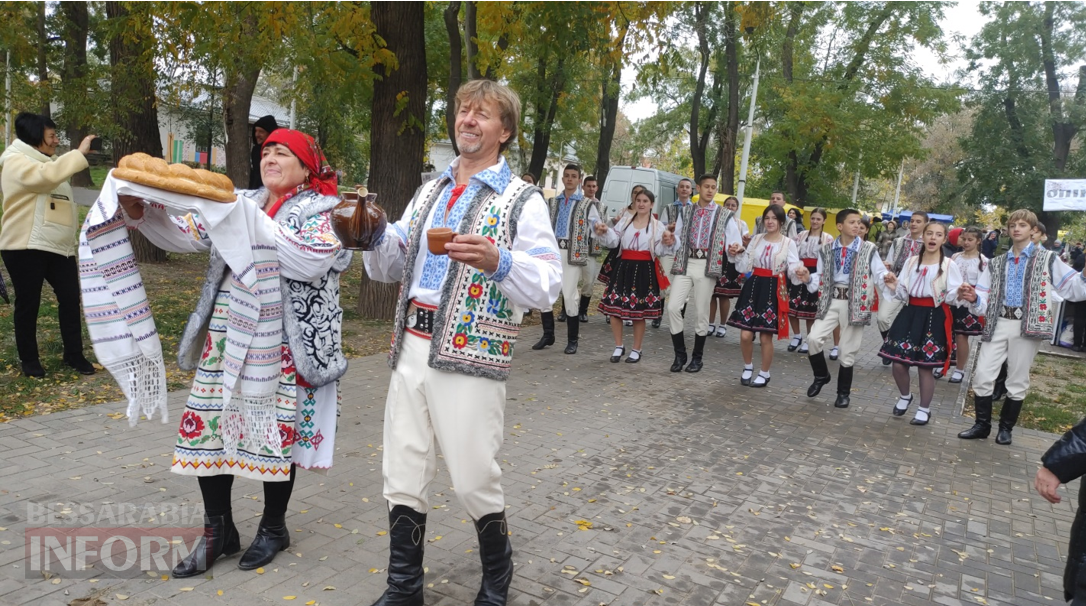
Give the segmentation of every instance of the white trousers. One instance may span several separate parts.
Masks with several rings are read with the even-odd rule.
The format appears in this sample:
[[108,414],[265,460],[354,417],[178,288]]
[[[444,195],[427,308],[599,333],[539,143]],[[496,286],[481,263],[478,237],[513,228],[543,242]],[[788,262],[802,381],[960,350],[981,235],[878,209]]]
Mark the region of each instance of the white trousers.
[[458,498],[471,517],[477,520],[486,515],[504,511],[505,501],[500,481],[502,472],[497,457],[503,441],[506,382],[436,370],[427,365],[431,340],[405,332],[397,367],[392,373],[386,404],[383,438],[383,462],[384,496],[391,506],[404,505],[422,513],[429,512],[428,489],[437,472],[437,454],[435,446],[440,448]]
[[877,312],[877,322],[880,333],[884,333],[888,331],[904,305],[904,301],[894,298],[887,299],[880,295],[879,300],[879,308]]
[[[598,264],[593,258],[586,267],[569,265],[567,251],[559,251],[561,258],[563,272],[562,277],[562,287],[561,294],[563,298],[564,310],[567,316],[576,316],[580,314],[579,310],[581,291],[579,284],[589,267]],[[589,279],[585,278],[585,293],[591,293],[592,283]],[[553,307],[541,310],[544,313],[553,311]]]
[[807,340],[810,354],[817,354],[823,352],[826,341],[832,338],[833,332],[839,325],[841,329],[841,336],[839,348],[839,364],[843,367],[852,367],[855,362],[856,355],[861,346],[864,326],[851,326],[848,321],[848,301],[833,299],[830,304],[825,317],[815,321],[808,334]]
[[[674,255],[668,255],[659,257],[662,272],[667,277],[669,281],[673,281],[673,277],[671,274],[675,259]],[[662,297],[669,297],[672,289],[670,285],[669,287],[660,293]]]
[[1027,338],[1021,335],[1022,322],[1002,318],[997,321],[991,341],[982,343],[978,355],[975,373],[972,383],[975,396],[992,396],[995,382],[1004,361],[1008,362],[1008,371],[1006,380],[1007,398],[1015,400],[1025,400],[1030,383],[1030,372],[1032,364],[1042,341],[1038,339]]
[[668,320],[671,334],[677,334],[683,331],[684,325],[682,310],[691,292],[693,293],[693,307],[696,314],[695,335],[704,336],[708,333],[709,317],[709,306],[717,280],[705,276],[706,259],[689,259],[687,263],[687,270],[685,275],[669,276],[671,283],[671,291],[667,303]]

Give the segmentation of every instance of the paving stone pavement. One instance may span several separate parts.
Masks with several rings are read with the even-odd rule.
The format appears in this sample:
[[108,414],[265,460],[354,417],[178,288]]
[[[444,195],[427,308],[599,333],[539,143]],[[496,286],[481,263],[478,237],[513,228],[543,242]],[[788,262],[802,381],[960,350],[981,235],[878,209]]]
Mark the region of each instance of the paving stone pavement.
[[[516,570],[509,602],[514,605],[780,605],[941,604],[1033,605],[1062,602],[1061,577],[1077,482],[1060,505],[1050,505],[1028,490],[1040,455],[1056,436],[1017,429],[1012,447],[960,440],[954,435],[971,422],[956,415],[958,387],[939,381],[932,423],[919,429],[888,413],[896,398],[890,373],[875,357],[877,332],[869,328],[858,363],[851,409],[832,408],[833,383],[815,400],[804,395],[811,374],[805,357],[787,352],[780,341],[768,389],[742,388],[736,330],[709,341],[701,374],[670,374],[670,342],[666,327],[649,331],[641,364],[610,364],[611,337],[602,319],[594,315],[582,331],[579,354],[563,355],[562,343],[538,353],[526,347],[538,338],[539,327],[525,329],[508,390],[505,443],[501,454]],[[166,581],[159,578],[26,578],[24,534],[32,508],[51,504],[134,505],[148,516],[168,505],[194,507],[200,501],[195,479],[169,473],[170,453],[185,392],[170,394],[171,423],[143,422],[130,429],[118,403],[12,421],[0,427],[3,464],[0,486],[0,604],[66,605],[78,598],[97,597],[109,604],[370,604],[382,592],[388,549],[386,507],[381,497],[381,431],[388,372],[383,354],[354,360],[342,384],[344,400],[335,464],[327,475],[299,472],[288,516],[293,545],[261,573],[237,570],[237,555],[216,563],[213,577]],[[427,605],[444,606],[471,604],[480,574],[474,533],[443,468],[435,481],[427,531]],[[263,491],[257,482],[238,479],[233,501],[244,548],[251,541],[262,506]]]

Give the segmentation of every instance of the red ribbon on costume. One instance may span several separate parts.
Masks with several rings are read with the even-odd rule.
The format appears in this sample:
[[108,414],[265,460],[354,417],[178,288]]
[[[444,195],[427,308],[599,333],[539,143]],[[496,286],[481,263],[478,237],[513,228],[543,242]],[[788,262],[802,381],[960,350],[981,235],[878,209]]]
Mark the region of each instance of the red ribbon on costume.
[[663,272],[658,259],[654,259],[650,251],[628,250],[621,250],[621,259],[633,261],[654,261],[654,268],[660,291],[667,289],[670,285],[670,282]]
[[262,149],[271,144],[279,144],[288,148],[301,162],[309,171],[308,181],[300,188],[276,201],[268,212],[269,216],[274,217],[280,206],[293,195],[304,189],[312,189],[320,194],[330,196],[338,196],[337,175],[330,166],[319,145],[310,135],[294,130],[279,128],[269,134],[263,145]]
[[813,270],[817,270],[818,260],[817,258],[803,258],[801,260],[804,266],[809,269]]
[[[947,341],[947,354],[942,371],[944,375],[948,372],[951,358],[950,353],[953,341],[953,318],[949,307],[945,302],[940,305],[944,313],[944,325]],[[935,307],[934,298],[930,297],[909,297],[909,305],[920,307],[927,307],[931,308]]]
[[783,274],[776,274],[771,269],[753,268],[753,276],[775,278],[776,282],[774,286],[778,304],[777,317],[778,331],[777,329],[778,340],[788,339],[789,335],[789,323],[788,319],[789,303],[789,299],[787,293],[782,291],[782,286],[785,282],[783,278]]

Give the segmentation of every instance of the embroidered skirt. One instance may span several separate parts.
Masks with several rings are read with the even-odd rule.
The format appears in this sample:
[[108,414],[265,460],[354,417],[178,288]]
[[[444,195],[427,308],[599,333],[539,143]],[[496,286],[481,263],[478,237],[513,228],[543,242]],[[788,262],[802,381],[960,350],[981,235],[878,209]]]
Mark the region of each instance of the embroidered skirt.
[[206,476],[228,474],[264,481],[288,481],[291,463],[306,469],[326,469],[331,467],[339,399],[337,382],[319,388],[308,386],[296,373],[292,356],[284,335],[279,383],[277,388],[275,413],[282,443],[281,451],[273,452],[266,447],[255,453],[240,444],[235,455],[226,454],[220,431],[223,408],[223,354],[225,347],[230,300],[230,291],[220,290],[217,296],[208,334],[190,393],[180,422],[171,471],[184,475]]
[[742,288],[744,279],[733,264],[725,258],[722,268],[722,273],[714,289],[714,296],[734,298],[740,295]]
[[[817,291],[813,292],[808,291],[806,284],[793,284],[789,283],[789,316],[800,319],[815,319],[817,315],[819,299],[819,295]],[[817,270],[817,259],[802,259],[805,266],[809,269],[812,274]]]
[[903,307],[895,319],[878,354],[882,358],[907,365],[928,368],[941,368],[945,366],[951,353],[947,332],[947,316],[943,306],[927,307],[911,303]]
[[777,275],[765,276],[753,274],[744,281],[742,289],[727,323],[742,330],[757,332],[778,333],[778,279]]
[[982,334],[984,325],[981,317],[971,313],[967,307],[952,306],[953,324],[953,334],[958,335],[962,335],[973,336]]
[[597,280],[605,285],[610,283],[613,273],[616,268],[617,262],[619,260],[620,248],[610,249],[601,266],[597,279]]
[[663,312],[663,303],[659,281],[657,277],[655,260],[627,258],[630,254],[626,253],[617,256],[610,279],[598,307],[602,314],[624,320],[642,320],[660,318]]

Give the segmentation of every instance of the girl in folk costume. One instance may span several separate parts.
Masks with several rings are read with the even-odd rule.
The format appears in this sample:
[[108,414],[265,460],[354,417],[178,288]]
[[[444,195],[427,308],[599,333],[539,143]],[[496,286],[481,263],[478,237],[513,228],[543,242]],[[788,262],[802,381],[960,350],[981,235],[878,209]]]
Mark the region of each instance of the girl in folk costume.
[[[736,268],[735,264],[726,258],[724,258],[722,273],[714,290],[713,298],[711,299],[709,317],[710,321],[708,334],[713,334],[720,339],[726,335],[726,320],[730,311],[731,299],[739,296],[741,292],[743,283],[743,276]],[[736,215],[735,220],[740,230],[744,243],[749,243],[751,237],[749,227]],[[737,214],[739,209],[738,199],[733,196],[729,196],[724,203],[725,208]],[[716,325],[712,323],[717,316],[717,310],[719,310],[720,325]]]
[[[801,354],[808,355],[808,344],[803,342],[800,326],[800,319],[806,320],[807,333],[809,333],[818,311],[818,291],[811,293],[804,282],[790,284],[788,313],[791,330],[794,333],[788,346],[788,351],[794,351],[798,348]],[[819,253],[822,246],[833,242],[834,238],[823,230],[828,214],[824,208],[815,208],[810,213],[811,228],[798,234],[795,239],[800,262],[812,272],[816,272]],[[837,360],[839,353],[840,331],[838,327],[834,332],[834,345],[829,354],[830,360]]]
[[934,392],[935,378],[932,373],[933,369],[940,368],[945,372],[949,365],[951,352],[952,317],[949,306],[967,302],[975,304],[974,309],[979,309],[984,303],[969,286],[963,287],[962,276],[957,264],[944,256],[943,246],[947,237],[947,228],[944,224],[932,222],[925,227],[922,252],[906,261],[899,277],[890,272],[884,279],[887,289],[893,298],[905,304],[895,319],[878,355],[892,361],[894,378],[901,394],[892,412],[897,417],[906,413],[914,397],[910,391],[910,367],[917,367],[921,401],[911,425],[926,425],[930,418],[930,405]]
[[[744,251],[737,243],[730,247],[729,254],[744,253],[737,262],[738,270],[743,273],[753,270],[753,274],[745,283],[728,323],[741,330],[740,344],[744,362],[741,384],[764,388],[770,382],[770,368],[773,357],[773,334],[786,339],[788,334],[788,279],[797,280],[795,271],[803,266],[798,257],[795,242],[781,233],[786,217],[782,207],[776,204],[768,206],[761,217],[765,232],[754,236]],[[761,371],[753,378],[753,344],[755,332],[760,334],[761,356]]]
[[[952,259],[958,267],[964,281],[963,290],[967,292],[971,289],[979,291],[986,296],[990,287],[989,260],[980,253],[979,248],[983,238],[981,230],[973,225],[963,229],[958,238],[958,244],[962,247],[962,251],[954,255]],[[976,314],[968,307],[956,306],[952,308],[955,343],[956,368],[948,381],[952,383],[961,383],[969,359],[970,351],[969,337],[982,335],[984,320],[981,314]]]
[[[616,246],[610,249],[608,253],[600,267],[600,271],[597,280],[606,286],[610,283],[612,275],[617,265],[617,261],[619,260],[620,248]],[[616,225],[625,218],[634,214],[634,201],[639,193],[647,190],[641,185],[635,185],[631,191],[631,202],[628,206],[625,211],[621,212],[610,218],[611,225]],[[607,322],[611,323],[611,316],[605,316]],[[632,325],[628,322],[624,322],[625,325]]]
[[[235,475],[263,482],[265,508],[254,540],[237,565],[246,571],[266,565],[291,543],[285,519],[297,468],[326,470],[332,466],[339,401],[338,380],[348,367],[341,348],[339,277],[352,260],[332,231],[331,211],[339,202],[336,178],[314,138],[295,130],[277,129],[264,141],[260,167],[264,189],[243,191],[235,204],[258,204],[257,217],[275,233],[272,258],[257,261],[262,288],[279,287],[282,314],[267,322],[263,305],[258,325],[250,326],[254,349],[262,334],[282,334],[281,343],[267,344],[266,351],[256,351],[261,360],[275,360],[266,381],[279,383],[265,410],[255,410],[260,404],[241,397],[251,367],[247,364],[229,404],[224,406],[224,386],[234,364],[230,349],[236,346],[235,317],[244,317],[247,300],[237,298],[240,279],[233,271],[236,242],[218,242],[198,213],[180,217],[167,214],[163,206],[125,195],[118,198],[130,228],[136,228],[157,246],[175,252],[211,251],[211,263],[201,296],[180,341],[179,366],[197,370],[175,443],[172,472],[197,477],[205,508],[205,534],[189,556],[174,568],[173,577],[190,577],[206,571],[217,558],[240,551],[240,536],[232,518],[231,491]],[[274,422],[271,431],[262,424]]]
[[[653,217],[654,195],[649,190],[641,190],[634,199],[635,214],[624,216],[613,229],[600,221],[594,229],[606,247],[619,247],[620,252],[608,285],[598,307],[602,314],[633,323],[635,344],[625,362],[636,363],[640,360],[642,343],[646,329],[646,321],[660,317],[664,311],[661,293],[670,284],[659,269],[658,257],[673,244],[674,237],[659,220]],[[617,364],[625,352],[622,322],[612,321],[610,325],[615,339],[615,349],[610,361]]]

